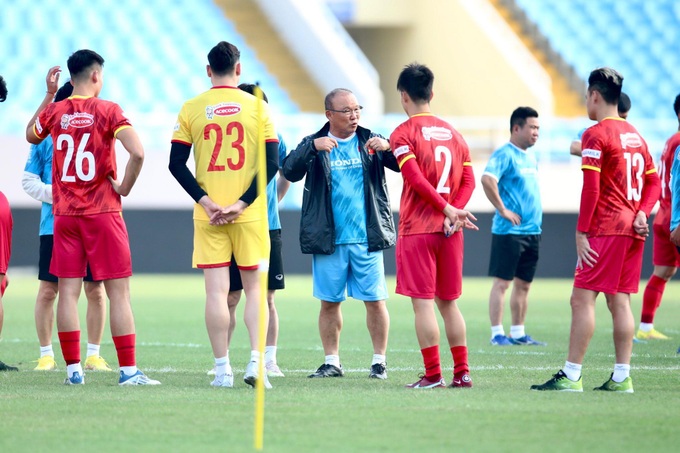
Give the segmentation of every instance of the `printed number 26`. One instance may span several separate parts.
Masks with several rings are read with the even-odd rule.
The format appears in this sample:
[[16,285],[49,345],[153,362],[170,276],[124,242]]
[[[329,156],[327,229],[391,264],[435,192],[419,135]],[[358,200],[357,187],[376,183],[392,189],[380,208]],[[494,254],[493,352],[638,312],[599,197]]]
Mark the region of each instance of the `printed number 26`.
[[[64,182],[76,182],[76,175],[80,181],[91,181],[95,175],[95,157],[93,153],[85,149],[91,133],[84,133],[76,151],[73,137],[67,134],[60,134],[57,138],[56,147],[58,151],[66,151],[61,179]],[[68,174],[73,158],[74,150],[76,152],[74,165],[75,169],[75,174]],[[84,171],[84,162],[87,162],[87,172]]]
[[[244,166],[245,158],[245,151],[242,145],[244,138],[244,130],[242,124],[238,122],[231,122],[226,126],[225,131],[226,135],[231,136],[235,133],[236,137],[231,143],[231,147],[238,152],[238,158],[235,162],[231,157],[227,158],[227,165],[231,171],[235,171],[240,169]],[[217,165],[216,163],[222,148],[223,137],[223,133],[220,125],[213,123],[205,125],[204,132],[204,140],[209,140],[211,132],[215,132],[216,137],[215,144],[207,171],[225,171],[225,165]]]

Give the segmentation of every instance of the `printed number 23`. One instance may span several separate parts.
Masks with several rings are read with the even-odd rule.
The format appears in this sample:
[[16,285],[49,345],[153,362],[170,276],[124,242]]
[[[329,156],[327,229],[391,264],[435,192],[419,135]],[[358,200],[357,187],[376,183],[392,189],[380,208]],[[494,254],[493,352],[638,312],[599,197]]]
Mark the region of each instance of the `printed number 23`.
[[[244,138],[244,130],[242,124],[238,122],[231,122],[226,126],[225,131],[226,135],[231,136],[235,133],[236,137],[231,143],[231,147],[238,152],[238,158],[235,162],[231,157],[227,158],[227,165],[231,171],[235,171],[240,169],[244,166],[245,158],[245,151],[242,145]],[[222,148],[223,137],[223,133],[220,125],[212,123],[205,126],[204,131],[204,140],[209,140],[211,132],[214,131],[216,136],[215,144],[207,171],[225,171],[225,165],[217,165],[216,163]]]
[[[638,153],[632,153],[624,152],[624,159],[626,160],[627,172],[627,200],[639,201],[641,198],[641,193],[643,185],[643,180],[642,176],[644,169],[644,159],[642,155]],[[633,188],[632,179],[636,179],[636,187]]]

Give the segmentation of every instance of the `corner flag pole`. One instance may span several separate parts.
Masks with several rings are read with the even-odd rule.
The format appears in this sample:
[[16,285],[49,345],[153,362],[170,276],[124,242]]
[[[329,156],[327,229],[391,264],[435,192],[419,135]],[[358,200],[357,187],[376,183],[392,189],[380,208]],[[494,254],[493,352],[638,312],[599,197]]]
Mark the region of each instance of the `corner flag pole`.
[[[264,363],[264,352],[266,340],[267,320],[267,299],[269,255],[264,248],[260,252],[259,274],[260,278],[260,298],[258,332],[259,369],[256,384],[254,435],[254,449],[263,450],[264,420],[264,404],[265,400],[264,383],[265,372]],[[257,142],[258,146],[257,153],[258,166],[257,179],[257,189],[258,197],[264,197],[265,201],[260,203],[261,207],[260,214],[265,221],[260,222],[262,238],[268,238],[268,226],[266,192],[266,156],[263,118],[263,94],[258,82],[254,91],[257,99],[257,113],[258,133]]]

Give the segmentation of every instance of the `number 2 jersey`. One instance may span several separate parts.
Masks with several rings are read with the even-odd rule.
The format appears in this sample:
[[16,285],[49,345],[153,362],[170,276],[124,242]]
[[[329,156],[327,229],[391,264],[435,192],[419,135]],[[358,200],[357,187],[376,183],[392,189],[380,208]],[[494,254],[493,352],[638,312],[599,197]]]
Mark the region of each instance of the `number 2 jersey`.
[[115,152],[116,133],[132,126],[118,104],[95,97],[73,96],[62,101],[48,105],[39,115],[33,127],[36,136],[43,139],[51,134],[54,146],[53,153],[52,180],[53,208],[55,215],[89,215],[110,212],[120,212],[122,208],[120,195],[116,193],[107,177],[117,178],[117,170]]
[[633,230],[633,223],[639,208],[646,175],[657,172],[645,142],[634,127],[625,120],[618,118],[606,118],[597,124],[587,129],[582,138],[582,170],[599,172],[600,187],[598,200],[587,230],[581,230],[583,213],[579,213],[579,230],[586,232],[591,236],[620,235],[643,239]]
[[[452,203],[462,182],[463,167],[471,165],[469,149],[461,135],[450,124],[430,113],[415,115],[397,127],[390,137],[391,147],[400,167],[409,159],[415,159],[424,177],[448,203]],[[400,203],[399,236],[416,234],[439,233],[443,232],[444,213],[423,199],[405,179]],[[461,209],[465,206],[454,206]]]
[[[215,203],[221,206],[227,206],[236,202],[246,192],[258,170],[257,164],[258,106],[256,97],[235,87],[217,86],[185,102],[180,111],[171,142],[193,146],[195,165],[195,176],[199,185]],[[241,223],[267,219],[262,206],[266,201],[266,196],[260,196],[237,218],[236,223]],[[261,120],[264,130],[264,138],[266,142],[279,142],[266,102],[261,101]],[[209,219],[203,208],[197,203],[194,209],[193,219],[208,221]]]

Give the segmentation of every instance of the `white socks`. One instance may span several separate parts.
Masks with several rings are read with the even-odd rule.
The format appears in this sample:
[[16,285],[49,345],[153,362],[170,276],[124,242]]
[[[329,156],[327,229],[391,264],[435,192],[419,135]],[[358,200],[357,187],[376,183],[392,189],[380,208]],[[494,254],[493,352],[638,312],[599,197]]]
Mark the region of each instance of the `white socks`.
[[377,354],[373,354],[372,363],[370,364],[386,364],[386,357],[385,355]]
[[654,324],[652,323],[645,323],[641,322],[638,329],[644,332],[648,332],[652,330],[654,326]]
[[503,325],[498,325],[496,326],[492,326],[491,329],[491,336],[492,338],[498,335],[502,335],[505,336]]
[[67,365],[67,376],[70,378],[75,374],[73,373],[77,372],[82,376],[83,376],[83,372],[82,367],[80,363],[76,363],[76,364]]
[[619,383],[623,381],[629,377],[630,373],[630,364],[620,364],[616,363],[614,367],[614,372],[612,376],[612,381]]
[[573,381],[578,381],[581,375],[582,365],[566,361],[564,366],[562,370],[569,380]]
[[511,328],[510,333],[510,337],[516,339],[523,338],[526,334],[524,325],[512,325]]
[[276,351],[277,353],[277,346],[266,346],[265,349],[265,363],[272,363],[276,364],[277,362]]
[[94,356],[99,356],[100,354],[100,346],[101,345],[88,343],[87,346],[87,357]]
[[331,365],[333,365],[339,368],[340,368],[340,364],[339,355],[326,355],[325,358],[325,363]]
[[218,376],[228,374],[232,374],[232,370],[229,361],[228,355],[221,358],[215,358],[215,374]]
[[50,345],[40,347],[40,356],[41,358],[45,356],[50,356],[54,357],[54,354],[52,344],[48,344]]

